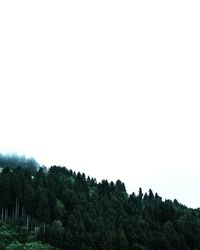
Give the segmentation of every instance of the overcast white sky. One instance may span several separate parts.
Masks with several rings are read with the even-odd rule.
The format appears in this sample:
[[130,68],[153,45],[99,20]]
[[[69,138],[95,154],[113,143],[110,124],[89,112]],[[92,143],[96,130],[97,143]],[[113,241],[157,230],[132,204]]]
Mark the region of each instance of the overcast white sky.
[[146,191],[151,188],[165,198],[176,199],[189,206],[200,207],[200,54],[200,1],[103,1],[50,1],[37,0],[31,1],[7,1],[0,1],[0,152],[15,152],[35,157],[38,162],[47,166],[56,164],[64,165],[76,171],[84,172],[100,181],[102,178],[114,181],[120,179],[125,182],[128,192],[137,192],[140,186]]

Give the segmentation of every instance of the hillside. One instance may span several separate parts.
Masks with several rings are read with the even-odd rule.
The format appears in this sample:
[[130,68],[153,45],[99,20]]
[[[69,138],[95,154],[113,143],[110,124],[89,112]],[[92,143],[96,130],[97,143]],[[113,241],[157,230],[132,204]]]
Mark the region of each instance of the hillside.
[[127,249],[134,250],[157,250],[178,249],[182,250],[195,249],[200,249],[200,211],[197,209],[190,209],[176,201],[167,200],[163,201],[161,197],[150,189],[148,193],[143,193],[141,188],[138,193],[127,194],[125,185],[119,180],[115,183],[104,180],[98,184],[94,178],[86,177],[85,174],[76,173],[63,167],[52,166],[48,171],[40,167],[36,172],[31,172],[29,168],[24,168],[18,167],[14,168],[4,167],[0,174],[0,249],[14,250],[29,249],[42,249],[89,250],[107,249],[114,250],[123,250]]

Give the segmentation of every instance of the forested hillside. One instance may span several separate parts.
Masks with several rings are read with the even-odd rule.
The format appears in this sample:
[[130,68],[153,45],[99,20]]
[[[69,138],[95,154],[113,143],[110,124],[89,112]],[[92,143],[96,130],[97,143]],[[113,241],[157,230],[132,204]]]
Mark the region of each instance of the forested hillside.
[[12,169],[4,166],[0,174],[0,249],[15,250],[27,249],[51,250],[49,249],[82,250],[99,250],[103,249],[118,250],[123,250],[127,249],[134,250],[153,250],[178,249],[183,250],[194,249],[200,249],[200,211],[197,209],[190,209],[180,204],[176,201],[167,200],[163,201],[161,197],[150,189],[148,193],[143,193],[141,188],[138,193],[127,194],[124,184],[119,180],[115,183],[104,180],[98,184],[94,178],[86,177],[85,174],[76,173],[63,167],[52,166],[48,171],[40,167],[37,171],[32,171],[28,168],[17,167]]

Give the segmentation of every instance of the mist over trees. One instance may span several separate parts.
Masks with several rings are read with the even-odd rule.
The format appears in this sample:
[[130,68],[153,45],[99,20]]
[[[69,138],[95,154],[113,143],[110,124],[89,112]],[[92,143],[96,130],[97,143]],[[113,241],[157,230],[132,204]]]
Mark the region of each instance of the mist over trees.
[[83,173],[76,173],[63,167],[53,166],[46,172],[42,167],[35,172],[26,167],[19,167],[18,161],[10,167],[7,160],[7,166],[3,168],[0,175],[0,250],[16,250],[33,249],[50,250],[54,249],[73,250],[165,250],[189,250],[200,249],[200,210],[188,208],[177,201],[165,200],[164,202],[161,197],[150,189],[146,194],[141,187],[137,193],[127,194],[124,183],[118,180],[114,183],[103,180],[99,183],[93,178],[88,177]]
[[36,161],[34,158],[28,158],[24,156],[20,156],[16,154],[1,154],[0,152],[0,167],[3,168],[10,166],[8,167],[11,169],[17,168],[19,166],[23,168],[29,169],[31,172],[32,173],[36,173],[40,166]]

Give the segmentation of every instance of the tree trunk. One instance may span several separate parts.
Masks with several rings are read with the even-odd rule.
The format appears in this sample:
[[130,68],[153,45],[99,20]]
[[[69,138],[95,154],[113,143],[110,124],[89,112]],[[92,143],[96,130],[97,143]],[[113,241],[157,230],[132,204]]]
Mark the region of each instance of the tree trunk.
[[22,218],[26,217],[25,216],[25,209],[23,204],[22,206]]
[[26,228],[29,229],[29,215],[27,215],[27,219]]
[[6,208],[5,211],[5,219],[9,218],[8,217],[8,208]]
[[15,210],[15,220],[17,220],[17,199],[16,197]]
[[15,220],[15,208],[13,208],[12,211],[12,219]]
[[36,228],[37,224],[35,220],[35,226],[34,231],[36,237]]
[[20,205],[19,201],[17,204],[17,217],[18,219],[20,215],[19,211]]
[[1,213],[1,217],[3,221],[4,218],[4,208],[2,208]]

